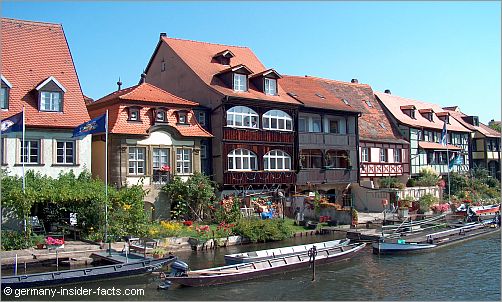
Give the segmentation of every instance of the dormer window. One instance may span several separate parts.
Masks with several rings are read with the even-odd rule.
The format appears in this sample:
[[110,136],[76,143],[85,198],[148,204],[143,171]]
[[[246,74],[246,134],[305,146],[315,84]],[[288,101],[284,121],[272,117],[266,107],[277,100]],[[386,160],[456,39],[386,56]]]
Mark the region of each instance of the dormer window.
[[188,124],[188,113],[185,111],[177,111],[178,120],[178,124]]
[[277,95],[277,81],[276,79],[268,78],[264,78],[264,82],[265,86],[264,90],[265,94],[270,95]]
[[140,108],[136,107],[129,107],[128,110],[128,121],[140,121]]
[[63,96],[66,90],[53,76],[51,76],[35,88],[39,93],[39,111],[63,112]]
[[473,125],[478,127],[479,125],[479,118],[476,116],[474,116],[473,119]]
[[240,92],[244,92],[247,91],[247,76],[243,74],[234,73],[233,78],[233,85],[234,91]]
[[230,59],[235,56],[230,50],[225,50],[218,53],[213,56],[213,60],[220,64],[225,65],[230,65]]
[[155,111],[155,121],[158,122],[165,122],[167,121],[166,116],[166,111],[162,109],[158,109],[156,110]]
[[449,113],[447,112],[439,112],[435,114],[437,115],[437,117],[442,121],[447,123],[448,125],[449,123]]
[[409,105],[405,106],[400,106],[400,108],[404,114],[408,115],[410,118],[415,119],[415,113],[416,107],[413,105]]
[[12,86],[8,80],[2,75],[1,78],[1,82],[0,101],[0,109],[8,109],[9,105],[9,98],[10,90],[12,87]]
[[428,120],[428,121],[433,122],[433,113],[434,113],[432,109],[420,109],[419,111],[422,116]]

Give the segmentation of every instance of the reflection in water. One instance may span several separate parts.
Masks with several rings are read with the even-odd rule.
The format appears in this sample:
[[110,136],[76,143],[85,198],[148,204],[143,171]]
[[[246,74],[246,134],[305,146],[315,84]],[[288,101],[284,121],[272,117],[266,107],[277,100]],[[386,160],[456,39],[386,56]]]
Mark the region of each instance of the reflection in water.
[[[205,288],[173,288],[169,290],[157,290],[158,278],[152,275],[112,280],[103,282],[88,283],[77,286],[87,288],[132,288],[145,289],[145,296],[125,297],[80,297],[86,300],[92,299],[99,300],[109,299],[136,300],[258,300],[481,300],[493,300],[500,301],[500,253],[500,233],[443,248],[431,252],[412,255],[392,256],[376,256],[371,253],[371,248],[368,248],[353,259],[316,268],[316,282],[311,282],[311,271],[305,270],[275,275],[249,281]],[[323,236],[294,238],[284,242],[250,245],[235,246],[215,251],[201,252],[188,252],[177,255],[189,264],[191,269],[207,268],[224,264],[224,254],[336,239],[328,235]],[[75,300],[75,298],[58,297],[58,300]],[[64,288],[72,288],[76,285],[69,285]]]

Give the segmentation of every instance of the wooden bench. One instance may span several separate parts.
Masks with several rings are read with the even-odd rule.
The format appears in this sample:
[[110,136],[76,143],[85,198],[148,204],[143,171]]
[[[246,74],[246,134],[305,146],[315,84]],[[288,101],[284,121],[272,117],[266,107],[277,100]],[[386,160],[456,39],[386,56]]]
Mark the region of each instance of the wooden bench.
[[129,249],[133,251],[136,251],[142,253],[148,253],[150,252],[158,246],[159,242],[159,241],[154,239],[148,238],[130,238],[129,241]]

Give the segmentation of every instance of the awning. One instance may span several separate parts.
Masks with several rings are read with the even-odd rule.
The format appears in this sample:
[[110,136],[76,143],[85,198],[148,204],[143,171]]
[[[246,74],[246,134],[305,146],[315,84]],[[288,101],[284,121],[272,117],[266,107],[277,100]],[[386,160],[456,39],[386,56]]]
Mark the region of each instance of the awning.
[[418,144],[420,148],[424,149],[441,150],[448,150],[446,149],[453,151],[460,151],[463,149],[461,148],[450,144],[446,146],[445,146],[439,143],[433,142],[428,142],[420,141]]

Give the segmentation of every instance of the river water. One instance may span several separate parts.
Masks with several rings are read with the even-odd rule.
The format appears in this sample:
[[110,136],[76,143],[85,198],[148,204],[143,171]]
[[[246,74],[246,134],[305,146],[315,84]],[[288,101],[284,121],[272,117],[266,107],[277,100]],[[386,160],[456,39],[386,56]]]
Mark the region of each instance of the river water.
[[[373,256],[370,246],[349,261],[316,267],[316,282],[311,282],[311,272],[307,270],[285,273],[248,281],[225,285],[203,288],[172,288],[168,290],[157,290],[158,278],[153,275],[66,286],[54,288],[121,289],[123,294],[125,289],[144,290],[144,295],[128,296],[56,296],[57,300],[223,300],[236,301],[259,300],[401,300],[496,301],[501,301],[501,236],[499,232],[491,235],[452,245],[429,252],[411,255],[393,256]],[[179,253],[179,257],[190,265],[191,270],[223,265],[225,254],[329,240],[337,238],[336,234],[323,236],[299,237],[280,242],[234,246],[213,251]],[[32,300],[49,299],[48,297],[23,297]]]

